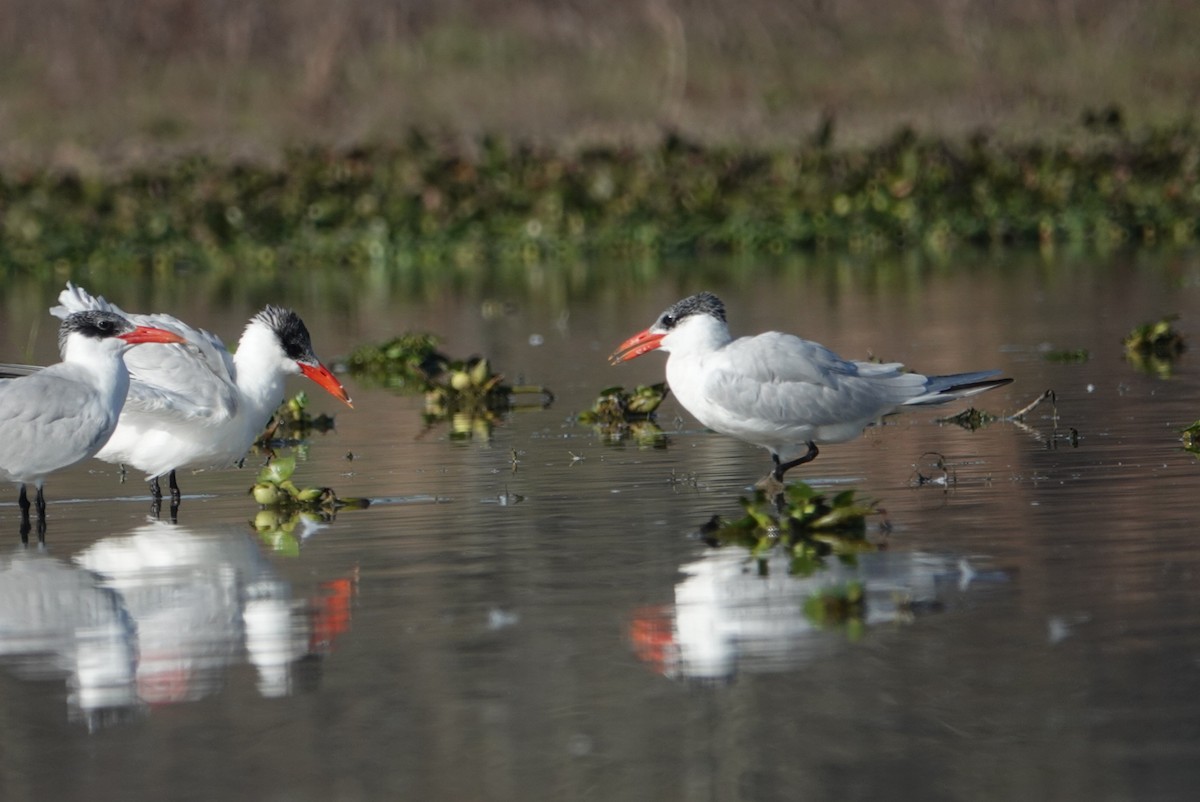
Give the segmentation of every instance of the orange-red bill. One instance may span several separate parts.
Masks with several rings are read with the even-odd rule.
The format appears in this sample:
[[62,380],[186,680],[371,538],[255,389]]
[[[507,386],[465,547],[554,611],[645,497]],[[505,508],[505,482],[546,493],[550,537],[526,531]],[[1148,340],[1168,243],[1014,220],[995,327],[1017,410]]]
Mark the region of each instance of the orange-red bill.
[[166,344],[175,343],[185,343],[186,341],[183,337],[167,330],[148,326],[139,326],[132,331],[117,336],[120,339],[131,344],[158,343]]
[[304,375],[325,389],[332,395],[344,402],[349,406],[353,407],[352,401],[342,384],[325,366],[319,363],[311,364],[304,362],[299,362],[299,367]]
[[653,333],[648,329],[631,337],[624,342],[610,355],[609,360],[611,364],[616,364],[633,359],[660,347],[661,341],[665,335],[661,333]]

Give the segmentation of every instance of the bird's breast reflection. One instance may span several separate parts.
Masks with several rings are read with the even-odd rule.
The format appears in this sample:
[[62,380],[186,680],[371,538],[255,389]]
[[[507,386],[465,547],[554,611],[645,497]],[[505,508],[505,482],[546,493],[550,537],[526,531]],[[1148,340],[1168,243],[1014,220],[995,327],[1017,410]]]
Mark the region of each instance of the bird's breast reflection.
[[[668,677],[709,682],[731,681],[740,673],[785,671],[832,652],[847,640],[830,631],[841,628],[854,635],[879,624],[910,621],[920,614],[948,609],[977,580],[1008,582],[1004,571],[975,572],[965,560],[917,552],[872,552],[845,562],[834,560],[809,576],[789,575],[790,558],[782,548],[760,558],[751,557],[743,548],[726,547],[708,549],[700,559],[681,565],[682,578],[674,586],[674,603],[640,608],[633,614],[628,634],[635,654],[656,672]],[[847,605],[845,590],[853,586],[860,592]]]

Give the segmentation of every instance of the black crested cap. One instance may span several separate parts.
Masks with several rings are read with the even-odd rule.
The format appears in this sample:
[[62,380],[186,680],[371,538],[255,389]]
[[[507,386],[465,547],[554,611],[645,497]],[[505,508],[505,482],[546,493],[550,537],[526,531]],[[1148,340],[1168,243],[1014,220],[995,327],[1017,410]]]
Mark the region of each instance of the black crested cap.
[[727,322],[724,304],[718,297],[709,292],[701,292],[678,301],[662,314],[657,322],[659,326],[668,329],[672,328],[682,320],[690,316],[706,314],[714,317],[723,323]]
[[112,338],[132,331],[137,327],[121,315],[110,311],[89,310],[70,314],[63,321],[59,330],[59,347],[61,352],[69,335],[75,333],[97,339]]
[[315,361],[309,331],[300,316],[293,310],[269,304],[255,316],[255,320],[262,322],[276,333],[282,348],[288,358],[297,361]]

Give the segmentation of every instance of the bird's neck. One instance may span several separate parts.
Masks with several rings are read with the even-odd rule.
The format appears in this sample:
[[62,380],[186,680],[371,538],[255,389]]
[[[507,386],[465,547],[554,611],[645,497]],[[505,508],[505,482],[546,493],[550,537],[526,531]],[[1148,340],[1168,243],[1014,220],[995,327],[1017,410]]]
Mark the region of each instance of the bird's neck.
[[123,351],[118,341],[73,336],[68,338],[62,353],[62,362],[82,372],[102,397],[108,399],[119,407],[123,404],[129,388],[130,376],[123,359]]
[[732,340],[728,327],[714,318],[706,316],[685,322],[686,328],[682,327],[664,338],[662,345],[672,356],[683,358],[702,356],[722,348]]
[[273,334],[256,321],[252,321],[243,334],[233,358],[236,372],[235,381],[244,401],[254,413],[253,417],[262,417],[264,421],[283,402],[285,382],[288,372],[285,367],[283,354]]

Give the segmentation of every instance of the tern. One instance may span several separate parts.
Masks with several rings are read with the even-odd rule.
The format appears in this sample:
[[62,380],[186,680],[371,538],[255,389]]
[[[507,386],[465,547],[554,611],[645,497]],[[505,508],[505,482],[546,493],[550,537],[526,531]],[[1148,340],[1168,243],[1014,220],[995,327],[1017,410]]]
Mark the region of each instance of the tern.
[[183,337],[162,328],[134,323],[113,311],[85,311],[67,315],[60,326],[59,345],[62,361],[28,375],[0,381],[0,477],[20,485],[19,497],[23,534],[28,531],[29,507],[26,485],[35,484],[39,527],[45,523],[43,484],[47,475],[85,460],[99,453],[115,430],[130,387],[130,374],[122,357],[132,346],[144,343],[182,343]]
[[173,507],[181,499],[175,469],[225,467],[242,459],[284,399],[284,386],[287,376],[303,374],[349,406],[353,404],[344,387],[315,355],[309,333],[302,319],[292,310],[269,305],[249,320],[234,355],[230,354],[219,337],[165,314],[128,314],[105,300],[69,283],[50,312],[60,318],[89,308],[118,312],[134,322],[175,332],[187,344],[145,348],[126,357],[131,377],[129,395],[113,436],[95,456],[104,461],[133,467],[146,473],[154,501],[161,499],[160,476],[168,475]]
[[939,376],[905,372],[901,363],[877,363],[845,360],[825,346],[786,333],[772,332],[734,339],[728,329],[724,304],[714,295],[705,291],[679,301],[663,312],[650,327],[624,341],[609,358],[613,365],[658,349],[669,353],[665,371],[669,387],[681,404],[707,428],[770,450],[775,467],[760,485],[778,489],[787,470],[816,459],[819,444],[848,442],[878,419],[901,408],[942,403],[970,396],[1010,383],[1011,378],[994,378],[1000,371],[985,371]]

